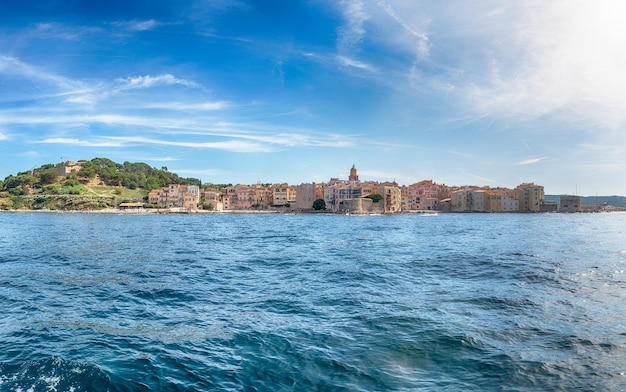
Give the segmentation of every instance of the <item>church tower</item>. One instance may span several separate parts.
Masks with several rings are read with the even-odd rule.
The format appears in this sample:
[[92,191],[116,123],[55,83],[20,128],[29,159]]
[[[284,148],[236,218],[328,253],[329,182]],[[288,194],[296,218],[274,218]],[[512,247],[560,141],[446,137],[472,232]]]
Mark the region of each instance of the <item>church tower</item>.
[[353,165],[350,171],[349,180],[349,181],[354,182],[359,181],[359,179],[355,165]]

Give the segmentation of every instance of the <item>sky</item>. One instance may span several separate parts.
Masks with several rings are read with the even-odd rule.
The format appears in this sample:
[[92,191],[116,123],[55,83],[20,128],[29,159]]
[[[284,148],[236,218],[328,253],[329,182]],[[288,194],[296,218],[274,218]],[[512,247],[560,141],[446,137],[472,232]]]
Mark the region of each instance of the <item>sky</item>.
[[286,183],[326,182],[332,177],[347,179],[351,166],[356,165],[361,180],[394,181],[404,185],[427,179],[450,185],[479,185],[513,187],[528,181],[543,185],[547,194],[626,195],[626,23],[626,2],[603,0],[445,1],[431,0],[107,0],[0,1],[0,179],[50,163],[105,157],[117,162],[142,162],[208,183]]

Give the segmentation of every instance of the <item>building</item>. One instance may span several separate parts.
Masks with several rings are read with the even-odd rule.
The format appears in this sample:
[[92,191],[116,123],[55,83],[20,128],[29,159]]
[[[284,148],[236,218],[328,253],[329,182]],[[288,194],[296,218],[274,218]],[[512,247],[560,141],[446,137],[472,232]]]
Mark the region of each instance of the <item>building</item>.
[[271,187],[273,200],[272,201],[272,206],[290,206],[296,203],[296,195],[297,193],[295,189],[291,187],[286,184],[278,184]]
[[487,191],[483,189],[478,190],[473,190],[468,193],[469,203],[468,207],[471,212],[485,212],[485,207],[487,200]]
[[314,183],[304,183],[294,187],[295,193],[295,209],[300,210],[311,210],[313,205],[314,201],[318,199],[323,199],[323,192],[322,187]]
[[510,197],[506,195],[502,195],[502,212],[519,212],[520,210],[519,204],[519,200]]
[[120,210],[127,211],[132,211],[143,210],[143,203],[135,202],[125,202],[127,203],[122,203],[118,205],[118,209]]
[[171,184],[167,187],[153,190],[149,193],[148,198],[149,203],[171,208],[182,208],[188,210],[193,210],[197,209],[200,201],[200,191],[198,185],[191,185]]
[[[353,164],[347,181],[333,178],[329,181],[323,189],[323,197],[328,209],[334,212],[345,212],[350,204],[343,201],[363,198],[375,194],[381,195],[383,206],[383,212],[388,213],[400,212],[402,207],[402,197],[401,190],[395,182],[389,182],[381,183],[368,181],[363,183],[359,179],[356,167]],[[359,206],[364,206],[363,201]]]
[[217,188],[210,187],[202,190],[203,205],[209,206],[209,208],[215,211],[221,211],[225,208],[222,199],[222,192]]
[[58,176],[65,177],[78,173],[83,167],[78,163],[70,161],[66,161],[56,164],[54,167],[44,170],[44,172],[49,172],[56,173]]
[[515,188],[515,197],[519,202],[519,211],[524,212],[541,212],[541,206],[543,202],[545,197],[544,192],[544,187],[533,183],[524,183]]
[[379,214],[384,213],[384,204],[382,200],[377,202],[374,201],[370,198],[357,198],[353,199],[349,199],[342,201],[342,206],[344,210],[348,213],[353,214]]
[[425,180],[417,183],[401,187],[402,203],[402,210],[406,211],[421,210],[437,210],[439,207],[439,200],[442,188],[442,186],[433,182],[432,180]]
[[560,195],[560,206],[559,211],[562,212],[572,213],[573,212],[580,212],[581,208],[581,200],[580,196],[572,195]]
[[372,194],[378,194],[382,196],[383,208],[383,213],[397,213],[401,211],[402,203],[402,198],[401,191],[396,182],[383,182],[385,183],[378,184],[372,187]]
[[469,212],[468,201],[468,189],[460,189],[450,192],[450,208],[451,212]]
[[359,180],[358,174],[355,165],[353,165],[350,171],[349,179],[347,179],[351,182],[358,182]]

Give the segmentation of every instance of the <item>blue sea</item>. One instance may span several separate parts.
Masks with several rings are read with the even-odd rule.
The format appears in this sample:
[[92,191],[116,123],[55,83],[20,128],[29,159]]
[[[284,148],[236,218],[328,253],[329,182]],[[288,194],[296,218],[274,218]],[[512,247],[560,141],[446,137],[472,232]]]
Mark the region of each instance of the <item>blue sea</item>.
[[587,391],[626,391],[626,214],[462,214],[370,216],[250,214],[168,215],[149,214],[1,213],[0,226],[0,391]]

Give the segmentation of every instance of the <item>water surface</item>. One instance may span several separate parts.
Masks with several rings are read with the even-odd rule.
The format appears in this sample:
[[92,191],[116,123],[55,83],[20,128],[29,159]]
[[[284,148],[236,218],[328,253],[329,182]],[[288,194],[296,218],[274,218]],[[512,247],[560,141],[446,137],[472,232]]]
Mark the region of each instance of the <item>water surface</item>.
[[463,214],[372,216],[214,214],[208,215],[176,215],[5,213],[0,218],[0,391],[137,391],[248,390],[271,391],[308,390],[358,391],[393,390],[535,391],[540,390],[626,390],[626,214]]

